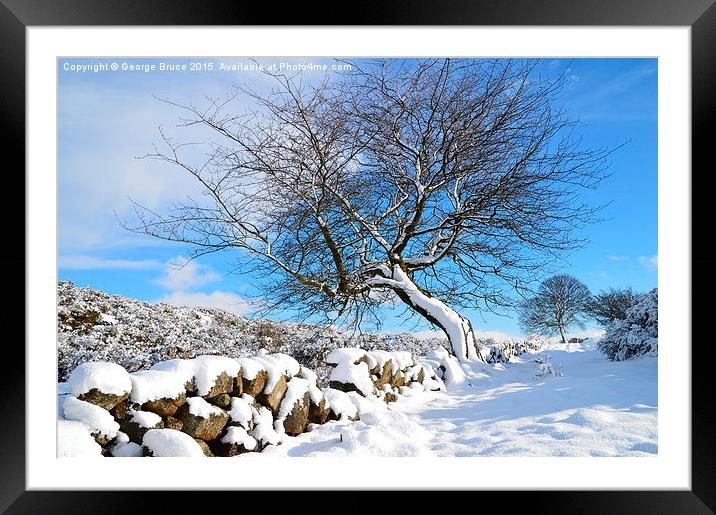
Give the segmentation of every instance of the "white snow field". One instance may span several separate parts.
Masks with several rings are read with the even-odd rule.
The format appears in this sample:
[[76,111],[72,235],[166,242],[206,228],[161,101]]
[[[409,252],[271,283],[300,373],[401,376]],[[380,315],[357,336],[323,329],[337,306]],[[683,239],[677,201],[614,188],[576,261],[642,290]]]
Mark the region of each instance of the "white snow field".
[[[260,459],[264,456],[523,456],[655,456],[657,452],[657,357],[646,356],[619,362],[608,361],[597,349],[594,339],[569,345],[549,343],[539,352],[522,354],[509,363],[463,365],[467,379],[460,384],[449,384],[446,391],[428,391],[403,387],[397,401],[387,404],[375,396],[364,397],[356,392],[346,393],[325,389],[332,408],[346,414],[339,420],[320,425],[309,425],[307,432],[295,437],[272,431],[265,439],[272,443],[262,451],[234,456],[241,459]],[[100,449],[82,423],[70,420],[86,403],[69,401],[70,385],[60,382],[58,403],[60,456],[100,456]],[[184,448],[172,450],[185,435],[177,431],[177,438],[153,442],[162,455],[187,452]],[[113,450],[114,456],[139,456],[142,452],[137,444],[121,442]],[[107,433],[116,433],[116,429],[93,417],[90,425]],[[235,397],[231,416],[241,417],[241,405]],[[272,415],[263,407],[270,422],[264,426],[267,431],[273,427]],[[361,418],[357,421],[349,420],[357,411]],[[225,438],[243,438],[244,434],[232,434]],[[203,456],[197,445],[192,454]],[[188,444],[196,443],[189,437]]]
[[[283,440],[281,445],[268,447],[263,452],[239,455],[243,459],[260,459],[262,455],[309,456],[355,455],[360,456],[648,456],[657,454],[657,358],[647,357],[620,362],[609,362],[597,350],[593,339],[580,344],[549,344],[547,350],[514,358],[515,363],[492,365],[474,364],[466,370],[469,381],[459,386],[449,387],[447,392],[421,392],[400,396],[398,401],[388,404],[370,401],[352,392],[353,399],[359,403],[360,421],[341,421],[312,426],[309,432]],[[548,355],[564,376],[535,377],[541,369],[532,360]]]

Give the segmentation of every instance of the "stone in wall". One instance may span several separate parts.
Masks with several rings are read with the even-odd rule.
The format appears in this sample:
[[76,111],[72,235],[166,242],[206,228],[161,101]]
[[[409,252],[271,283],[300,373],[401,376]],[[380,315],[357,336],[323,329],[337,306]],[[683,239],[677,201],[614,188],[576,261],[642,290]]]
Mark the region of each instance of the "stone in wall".
[[246,393],[254,398],[262,392],[268,380],[268,373],[264,370],[262,370],[257,373],[256,377],[252,379],[242,378],[242,393]]
[[182,431],[193,437],[206,441],[215,439],[219,435],[229,419],[228,413],[220,410],[206,418],[190,413],[190,409],[189,403],[185,404],[177,411],[176,416],[182,423]]
[[223,393],[216,396],[217,397],[208,398],[207,401],[212,404],[223,409],[227,409],[230,405],[231,401],[231,397],[228,393]]
[[86,401],[101,407],[109,411],[121,402],[127,400],[129,394],[117,395],[104,393],[94,388],[78,396],[79,400]]
[[295,436],[304,432],[309,420],[310,396],[308,392],[306,392],[303,397],[297,400],[286,417],[283,423],[285,433],[291,436]]
[[281,401],[287,389],[287,381],[285,376],[281,375],[277,383],[271,392],[267,393],[263,392],[255,396],[257,402],[262,405],[270,409],[274,416],[277,414]]
[[330,418],[330,410],[326,406],[326,402],[324,398],[320,400],[319,404],[315,404],[311,399],[308,412],[308,423],[322,424],[326,423]]
[[164,427],[164,421],[160,421],[150,427],[145,427],[134,421],[131,416],[126,416],[120,423],[120,430],[128,436],[130,441],[140,444],[146,432],[151,429],[160,429]]
[[200,447],[201,447],[202,451],[206,457],[214,457],[214,455],[209,446],[206,442],[200,439],[196,438],[194,438],[194,439]]
[[390,383],[391,379],[392,360],[387,360],[381,368],[379,364],[371,371],[377,378],[375,382],[375,386],[379,389],[385,384]]
[[165,428],[169,429],[173,429],[181,431],[183,429],[183,425],[182,421],[174,417],[170,416],[169,416],[164,419],[165,427]]
[[214,385],[207,394],[202,397],[208,400],[208,399],[216,397],[221,394],[232,394],[234,386],[235,378],[229,376],[226,372],[222,372],[216,379]]
[[166,398],[159,399],[142,404],[141,409],[145,411],[150,411],[162,417],[173,417],[179,408],[186,403],[186,395],[184,394],[174,399]]

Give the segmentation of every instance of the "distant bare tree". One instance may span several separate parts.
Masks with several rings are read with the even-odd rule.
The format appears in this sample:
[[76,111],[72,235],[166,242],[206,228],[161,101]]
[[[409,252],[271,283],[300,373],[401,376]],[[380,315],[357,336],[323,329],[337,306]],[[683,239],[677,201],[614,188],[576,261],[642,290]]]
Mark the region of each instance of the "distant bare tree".
[[[205,162],[193,166],[183,156],[183,145],[162,134],[165,146],[147,156],[173,164],[195,178],[204,190],[205,198],[174,205],[168,213],[157,213],[136,205],[137,222],[130,229],[168,240],[190,244],[194,257],[217,251],[238,250],[236,265],[256,273],[263,279],[267,296],[274,307],[289,306],[307,316],[340,317],[357,325],[368,317],[376,319],[378,305],[386,301],[401,302],[445,332],[459,360],[482,359],[470,321],[451,307],[489,309],[510,305],[510,296],[541,263],[580,243],[570,230],[592,219],[593,209],[578,200],[578,191],[599,185],[608,151],[587,149],[571,134],[576,122],[554,105],[564,79],[546,80],[534,73],[534,61],[425,59],[353,62],[351,72],[331,74],[319,83],[306,83],[301,75],[269,74],[276,84],[272,92],[264,95],[240,86],[224,101],[208,99],[203,107],[173,104],[183,110],[182,125],[206,127],[213,135]],[[252,101],[255,107],[242,114],[231,113],[228,106],[237,95]]]
[[567,274],[559,274],[549,278],[542,282],[535,296],[524,301],[519,310],[520,324],[527,333],[536,333],[549,335],[558,334],[562,337],[562,343],[566,343],[566,328],[574,325],[584,328],[584,324],[588,307],[592,297],[587,286],[576,278]]
[[607,291],[603,291],[593,296],[588,305],[587,310],[588,314],[593,318],[601,325],[607,327],[616,320],[624,320],[628,309],[636,303],[639,297],[631,288],[617,289],[611,288]]

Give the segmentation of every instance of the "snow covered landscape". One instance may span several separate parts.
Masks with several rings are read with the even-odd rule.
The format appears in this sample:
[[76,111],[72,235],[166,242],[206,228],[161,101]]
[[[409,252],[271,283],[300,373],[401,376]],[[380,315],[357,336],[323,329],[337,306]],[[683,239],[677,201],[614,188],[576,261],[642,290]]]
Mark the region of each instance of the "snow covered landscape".
[[[160,455],[205,456],[195,439],[178,430],[178,440],[157,434],[171,429],[153,429],[163,418],[146,408],[148,401],[184,395],[186,382],[196,378],[197,396],[187,398],[192,414],[208,419],[217,414],[244,422],[226,427],[223,438],[245,445],[237,457],[248,458],[262,455],[297,456],[645,456],[657,454],[657,359],[652,350],[642,357],[623,361],[608,361],[594,339],[559,344],[557,339],[524,342],[484,342],[483,354],[503,357],[495,362],[461,364],[449,355],[439,339],[418,342],[415,338],[373,335],[370,356],[384,361],[377,363],[359,361],[365,350],[342,350],[347,342],[360,345],[363,341],[335,337],[322,365],[323,377],[319,378],[307,366],[282,353],[281,373],[289,378],[275,424],[270,412],[245,394],[232,397],[226,412],[213,404],[217,392],[210,392],[221,371],[255,377],[268,358],[239,358],[262,352],[255,347],[268,340],[246,335],[244,344],[235,340],[230,347],[235,359],[216,357],[197,367],[193,358],[149,361],[154,354],[147,351],[145,366],[129,375],[124,368],[111,362],[124,362],[125,348],[107,339],[120,323],[124,332],[139,332],[153,308],[167,315],[171,307],[153,306],[60,282],[61,299],[60,320],[75,320],[81,309],[86,313],[98,312],[94,323],[66,327],[61,342],[87,342],[88,335],[94,335],[90,348],[102,348],[101,361],[94,354],[82,352],[87,364],[105,363],[96,372],[73,376],[68,366],[61,374],[71,378],[59,385],[58,407],[60,456],[108,455],[117,457],[142,455],[141,443]],[[315,386],[313,395],[318,404],[323,395],[333,406],[333,420],[305,424],[305,429],[292,436],[283,431],[283,422],[300,395],[310,382]],[[94,388],[114,396],[131,391],[130,423],[145,429],[130,440],[107,410],[75,397]],[[369,370],[391,359],[405,370],[420,363],[435,379],[384,385],[374,391]],[[216,309],[197,317],[191,309],[173,311],[202,322],[192,335],[206,346],[196,344],[192,356],[201,356],[203,351],[226,351],[210,347],[213,335],[206,330],[216,317],[235,317]],[[155,375],[185,369],[169,383],[154,380]],[[296,347],[287,344],[283,349],[304,360],[303,340]],[[348,383],[356,386],[348,393],[338,390]],[[295,324],[285,324],[286,332],[296,331]],[[276,379],[263,390],[274,391]],[[260,322],[244,320],[247,327]],[[135,316],[144,309],[145,317]],[[273,322],[280,329],[285,323]]]
[[[658,455],[658,287],[657,60],[653,58],[228,58],[237,66],[218,68],[212,57],[160,59],[173,64],[171,81],[162,69],[139,75],[60,72],[57,327],[57,383],[58,455],[62,457],[211,457],[430,456],[613,457]],[[125,65],[152,71],[160,58],[127,58]],[[71,58],[75,70],[87,59]],[[187,64],[197,68],[191,73],[178,72]]]
[[[592,340],[568,348],[560,345],[547,345],[544,352],[524,355],[507,365],[473,367],[468,372],[469,381],[443,392],[423,392],[401,397],[397,402],[389,404],[371,403],[361,415],[361,420],[350,424],[338,422],[322,426],[264,451],[273,455],[300,456],[342,455],[381,456],[639,456],[657,455],[657,359],[649,358],[628,362],[608,362],[594,347]],[[537,368],[532,360],[549,354],[552,362],[561,364],[564,375],[560,377],[536,377]]]

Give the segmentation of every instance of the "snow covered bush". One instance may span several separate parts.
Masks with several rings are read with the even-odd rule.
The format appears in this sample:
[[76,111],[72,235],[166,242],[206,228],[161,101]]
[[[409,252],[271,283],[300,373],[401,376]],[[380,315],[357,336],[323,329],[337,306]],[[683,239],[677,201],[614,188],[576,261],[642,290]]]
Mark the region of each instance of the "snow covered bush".
[[303,366],[314,371],[322,384],[327,385],[330,368],[324,359],[332,350],[343,347],[359,347],[366,350],[407,351],[415,355],[424,355],[434,349],[447,346],[447,338],[418,338],[407,333],[354,333],[336,328],[310,324],[248,318],[218,309],[181,307],[165,304],[154,304],[105,293],[86,287],[79,288],[69,281],[60,281],[57,286],[58,300],[58,381],[65,381],[76,367],[86,362],[101,361],[116,363],[131,372],[152,367],[156,363],[174,359],[187,359],[211,354],[234,358],[254,356],[262,347],[270,353],[284,353],[293,357]]
[[503,350],[499,345],[495,345],[490,348],[490,352],[486,359],[487,363],[492,364],[501,363],[505,363],[509,362],[509,357]]
[[598,345],[599,350],[611,361],[623,361],[634,357],[647,355],[656,356],[658,352],[658,292],[656,288],[641,296],[626,312],[626,318],[622,320],[616,320],[609,327]]
[[563,375],[561,364],[557,363],[553,363],[551,355],[547,354],[534,359],[536,360],[533,361],[537,364],[538,370],[536,377],[562,377]]
[[526,352],[539,352],[546,346],[547,341],[542,335],[530,334],[527,340],[522,341],[522,345]]

